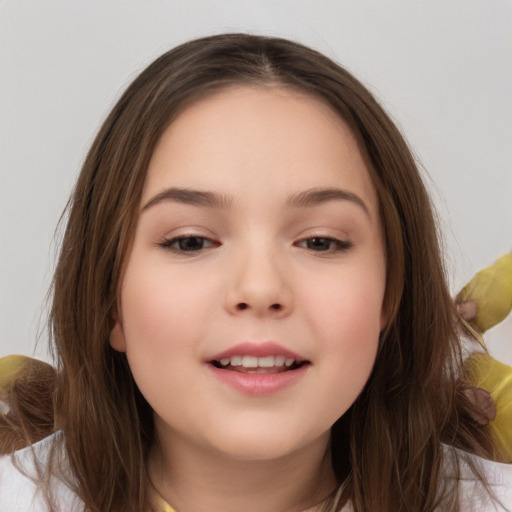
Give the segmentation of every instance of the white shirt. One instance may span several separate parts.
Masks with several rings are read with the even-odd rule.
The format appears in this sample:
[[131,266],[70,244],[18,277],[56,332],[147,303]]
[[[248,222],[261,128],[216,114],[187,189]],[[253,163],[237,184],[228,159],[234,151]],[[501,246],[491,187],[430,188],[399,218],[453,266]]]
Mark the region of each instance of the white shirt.
[[[0,457],[0,512],[47,512],[48,508],[36,484],[31,478],[37,479],[37,470],[34,461],[34,454],[41,465],[41,469],[44,471],[50,447],[53,440],[63,434],[57,433],[31,446],[13,454],[16,460],[16,466],[10,455]],[[490,488],[494,498],[491,498],[480,481],[476,480],[466,463],[460,457],[460,468],[461,472],[459,484],[461,507],[461,512],[512,512],[512,465],[493,462],[471,455],[469,457],[478,465]],[[83,505],[76,495],[60,480],[54,478],[51,485],[56,507],[56,512],[77,512],[83,510]],[[463,453],[456,450],[458,454]]]
[[[62,434],[59,432],[31,446],[15,452],[14,456],[16,463],[10,455],[0,456],[0,512],[47,512],[49,509],[36,483],[39,479],[34,455],[39,463],[41,470],[45,471],[52,441]],[[55,502],[56,512],[83,512],[83,503],[64,483],[56,478],[52,478],[51,489]]]

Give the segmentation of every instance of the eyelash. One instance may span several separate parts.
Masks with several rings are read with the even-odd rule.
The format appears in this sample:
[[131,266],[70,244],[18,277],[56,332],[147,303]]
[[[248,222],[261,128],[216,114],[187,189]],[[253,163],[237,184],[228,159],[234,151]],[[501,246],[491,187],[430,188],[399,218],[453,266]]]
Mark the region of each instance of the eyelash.
[[[332,254],[349,250],[353,245],[353,243],[347,240],[341,240],[330,237],[318,236],[312,236],[299,241],[295,245],[306,248],[311,251],[316,252],[328,254]],[[323,249],[318,251],[311,247],[311,243],[315,243],[316,242],[326,242],[330,245],[327,249]],[[304,244],[305,242],[305,246],[299,244]]]
[[[191,235],[181,236],[165,240],[157,245],[163,248],[179,254],[188,254],[199,253],[211,247],[217,247],[221,244],[206,237]],[[330,237],[314,236],[297,241],[295,245],[309,250],[313,252],[332,254],[349,250],[353,246],[352,242],[345,240],[340,240]],[[187,241],[193,241],[200,242],[201,247],[184,248],[181,244]],[[316,250],[312,245],[316,243],[324,244],[327,243],[329,247]],[[204,246],[205,241],[209,245]]]
[[[193,235],[185,235],[183,236],[175,237],[171,239],[167,239],[157,245],[163,248],[179,254],[194,253],[198,253],[210,247],[220,246],[220,244],[206,237]],[[190,249],[180,248],[179,244],[185,241],[190,241],[193,240],[209,243],[207,247],[202,246],[202,247],[194,249]]]

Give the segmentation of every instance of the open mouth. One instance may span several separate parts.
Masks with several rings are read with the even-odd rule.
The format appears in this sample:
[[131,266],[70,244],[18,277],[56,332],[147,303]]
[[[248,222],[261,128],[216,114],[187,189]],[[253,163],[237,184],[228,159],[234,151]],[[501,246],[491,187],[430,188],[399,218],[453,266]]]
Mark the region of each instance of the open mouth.
[[233,356],[211,361],[212,365],[219,369],[243,373],[262,374],[273,374],[291,371],[300,368],[309,363],[308,361],[301,361],[283,356],[268,356],[260,357],[244,355]]

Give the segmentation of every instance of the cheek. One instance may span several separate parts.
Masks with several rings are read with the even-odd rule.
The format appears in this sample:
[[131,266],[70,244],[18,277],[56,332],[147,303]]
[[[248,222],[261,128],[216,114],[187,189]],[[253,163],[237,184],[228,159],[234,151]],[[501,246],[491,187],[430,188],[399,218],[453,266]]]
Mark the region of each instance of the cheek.
[[338,333],[345,342],[355,341],[366,335],[372,337],[380,335],[382,320],[382,308],[385,284],[382,274],[376,273],[346,272],[341,274],[338,278],[327,277],[322,282],[318,279],[306,281],[302,293],[303,298],[302,303],[305,313],[313,326],[313,330],[318,332],[329,333],[334,337],[339,339]]
[[211,306],[204,288],[190,286],[190,278],[186,279],[176,273],[171,276],[168,268],[148,265],[138,268],[133,262],[122,283],[121,298],[124,334],[126,342],[126,355],[134,378],[141,392],[154,409],[170,401],[175,404],[190,402],[190,395],[182,391],[186,388],[191,393],[199,393],[196,382],[192,381],[189,370],[191,362],[199,360],[199,350],[201,342],[205,335],[204,319],[209,313]]
[[145,266],[140,273],[134,264],[130,273],[126,275],[121,295],[123,318],[123,325],[127,342],[127,353],[142,348],[147,352],[152,350],[156,358],[159,351],[168,353],[172,349],[174,354],[184,347],[193,348],[195,339],[201,336],[200,326],[213,309],[211,294],[207,294],[208,287],[190,286],[190,279],[176,273],[171,273],[166,269]]
[[304,289],[304,297],[303,306],[310,334],[316,341],[323,370],[328,378],[326,385],[332,389],[343,390],[336,399],[341,401],[341,410],[346,409],[355,399],[364,386],[372,370],[378,348],[382,319],[382,303],[385,284],[381,274],[349,273],[336,280],[327,280],[323,283],[309,283],[308,289]]

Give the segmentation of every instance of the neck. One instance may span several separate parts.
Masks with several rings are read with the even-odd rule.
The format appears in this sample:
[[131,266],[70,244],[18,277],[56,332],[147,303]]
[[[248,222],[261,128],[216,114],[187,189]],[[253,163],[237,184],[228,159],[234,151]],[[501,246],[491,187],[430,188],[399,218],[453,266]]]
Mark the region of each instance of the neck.
[[160,436],[149,457],[149,474],[152,482],[160,496],[179,512],[210,512],[214,511],[233,512],[258,512],[270,510],[277,512],[297,512],[306,510],[323,501],[336,487],[337,483],[332,469],[329,446],[329,439],[327,435],[294,453],[288,454],[272,460],[240,460],[218,452],[198,447],[193,443],[182,438],[178,439]]

